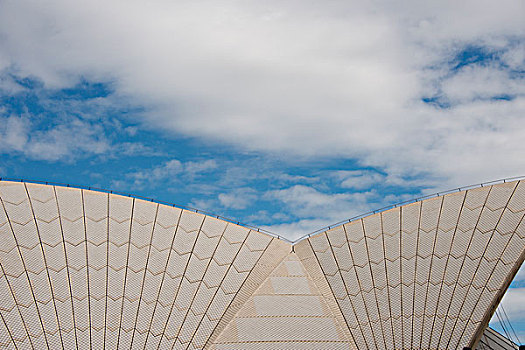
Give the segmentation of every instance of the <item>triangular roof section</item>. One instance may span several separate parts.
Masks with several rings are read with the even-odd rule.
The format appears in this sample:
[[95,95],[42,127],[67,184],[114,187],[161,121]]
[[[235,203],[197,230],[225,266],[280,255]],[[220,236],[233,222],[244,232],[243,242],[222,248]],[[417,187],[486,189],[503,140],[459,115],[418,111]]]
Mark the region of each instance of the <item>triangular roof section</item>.
[[90,344],[112,348],[202,348],[216,330],[221,330],[238,307],[258,286],[290,250],[290,244],[274,237],[206,215],[135,198],[76,188],[27,183],[0,181],[0,343],[21,348],[89,348]]
[[277,267],[246,302],[210,348],[216,350],[237,350],[246,349],[275,350],[288,348],[310,350],[335,349],[344,349],[355,348],[354,344],[347,338],[346,325],[341,325],[332,312],[328,302],[322,294],[295,253],[291,252]]
[[[489,320],[525,258],[525,181],[504,181],[416,201],[342,223],[292,244],[281,237],[205,214],[134,197],[86,189],[3,180],[0,184],[0,344],[8,347],[69,348],[103,344],[107,347],[199,349],[260,348],[278,344],[290,349],[339,348],[474,348],[486,331]],[[319,300],[307,305],[307,299]]]

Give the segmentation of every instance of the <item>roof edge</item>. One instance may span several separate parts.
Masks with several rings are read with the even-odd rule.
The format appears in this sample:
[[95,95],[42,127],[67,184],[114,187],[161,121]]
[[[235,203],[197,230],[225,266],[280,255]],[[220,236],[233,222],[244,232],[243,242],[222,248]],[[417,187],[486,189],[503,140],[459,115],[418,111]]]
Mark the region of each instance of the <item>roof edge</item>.
[[292,244],[294,242],[276,233],[248,224],[233,219],[195,208],[166,201],[156,199],[140,195],[133,194],[121,191],[117,191],[91,186],[63,183],[48,181],[37,180],[17,178],[0,177],[0,181],[9,182],[14,182],[35,184],[64,187],[78,189],[94,191],[105,193],[118,195],[147,201],[181,209],[201,214],[228,222],[272,237],[286,242]]
[[525,175],[500,179],[471,185],[463,186],[427,195],[385,206],[381,208],[364,213],[358,215],[321,228],[317,230],[304,235],[291,242],[295,244],[314,235],[324,232],[336,227],[373,215],[392,209],[413,203],[420,202],[427,199],[434,198],[471,189],[505,183],[514,181],[525,180]]
[[434,198],[471,189],[494,185],[509,182],[523,180],[525,179],[525,175],[520,176],[510,177],[476,184],[463,186],[419,197],[385,206],[381,208],[366,212],[321,228],[312,232],[303,235],[293,241],[281,235],[259,227],[241,222],[237,220],[219,215],[203,210],[191,207],[140,195],[137,195],[121,191],[115,191],[97,187],[48,181],[37,180],[18,178],[0,177],[0,181],[4,181],[28,183],[75,188],[96,191],[110,194],[114,194],[148,201],[198,213],[215,218],[250,229],[284,241],[294,245],[312,236],[342,225],[348,223],[379,213],[405,205],[422,201],[427,199]]

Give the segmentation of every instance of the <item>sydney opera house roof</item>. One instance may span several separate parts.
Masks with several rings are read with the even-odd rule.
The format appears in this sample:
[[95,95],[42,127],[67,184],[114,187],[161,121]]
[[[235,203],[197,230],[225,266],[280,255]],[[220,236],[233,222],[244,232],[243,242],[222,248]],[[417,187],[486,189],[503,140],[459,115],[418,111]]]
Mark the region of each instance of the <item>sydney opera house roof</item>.
[[459,191],[414,202],[353,220],[293,242],[211,216],[163,204],[101,191],[23,182],[0,181],[0,349],[214,349],[218,350],[355,349],[514,349],[518,346],[487,326],[491,317],[525,257],[525,181],[513,181]]

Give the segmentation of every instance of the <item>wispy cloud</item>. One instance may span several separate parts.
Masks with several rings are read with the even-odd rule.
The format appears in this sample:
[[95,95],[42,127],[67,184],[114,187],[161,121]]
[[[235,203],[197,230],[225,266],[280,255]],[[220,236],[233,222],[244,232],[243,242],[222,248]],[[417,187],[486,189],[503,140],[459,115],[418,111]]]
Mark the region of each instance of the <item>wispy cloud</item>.
[[334,171],[331,175],[337,179],[340,183],[340,187],[350,189],[360,190],[372,187],[385,180],[386,176],[375,172],[363,170],[341,170],[339,171]]
[[221,193],[218,195],[218,199],[221,205],[226,208],[239,209],[245,209],[251,205],[257,197],[257,191],[252,188],[248,188],[244,187],[235,189],[227,193]]
[[189,161],[184,165],[184,169],[186,173],[190,176],[197,176],[203,173],[209,172],[217,168],[217,162],[213,159],[206,159],[208,160],[200,161]]
[[[248,208],[254,199],[261,200],[260,217],[269,220],[280,210],[291,226],[305,220],[327,223],[382,205],[406,194],[433,191],[525,173],[525,164],[519,161],[525,151],[523,113],[525,107],[523,2],[510,0],[501,5],[480,1],[425,3],[409,0],[398,4],[337,0],[328,6],[312,1],[269,1],[263,6],[256,1],[210,3],[189,1],[144,3],[132,1],[114,1],[109,4],[97,0],[80,4],[57,0],[41,3],[31,0],[0,3],[0,66],[3,95],[25,96],[35,89],[40,93],[31,100],[50,113],[44,116],[50,123],[38,123],[38,112],[14,108],[1,112],[3,124],[1,152],[48,160],[66,160],[85,155],[112,158],[137,154],[153,157],[115,172],[114,184],[126,188],[155,188],[156,183],[172,184],[170,191],[183,187],[186,193],[197,193],[187,201],[239,212]],[[145,130],[165,140],[189,139],[196,144],[228,150],[226,155],[196,153],[193,157],[181,157],[178,152],[161,151],[134,138]],[[312,168],[293,171],[299,159]],[[397,192],[379,196],[388,186],[397,187]],[[278,209],[269,210],[270,202],[278,204]]]
[[110,144],[100,126],[90,124],[77,118],[73,118],[63,124],[56,125],[46,130],[35,130],[29,117],[15,117],[17,116],[4,117],[0,117],[0,152],[18,152],[34,159],[40,159],[54,161],[67,158],[79,154],[99,155],[108,151]]
[[374,195],[370,192],[344,193],[335,193],[329,194],[321,192],[312,187],[301,185],[296,185],[291,187],[267,192],[266,197],[280,201],[286,205],[290,211],[294,212],[296,216],[305,217],[318,217],[328,212],[333,213],[336,209],[341,216],[349,212],[357,210]]
[[[387,204],[393,204],[414,196],[407,195],[388,195],[375,190],[369,186],[365,190],[349,192],[347,191],[335,192],[331,189],[321,190],[314,187],[302,185],[296,185],[290,187],[266,192],[264,197],[274,203],[284,215],[280,220],[273,220],[274,225],[265,225],[266,228],[274,232],[280,232],[293,239],[339,221],[376,209]],[[381,184],[374,184],[376,188],[381,188]]]
[[150,168],[144,168],[125,174],[125,179],[115,181],[114,184],[117,188],[128,187],[140,188],[147,185],[151,188],[158,186],[163,186],[177,184],[182,184],[188,187],[194,188],[194,182],[195,178],[210,172],[217,167],[215,160],[211,159],[200,161],[192,161],[182,162],[177,159],[170,159]]
[[[20,89],[6,89],[0,84],[0,102],[3,106],[0,110],[0,153],[20,155],[30,159],[43,160],[52,162],[63,161],[69,162],[94,156],[105,157],[147,154],[155,154],[153,150],[140,142],[130,141],[134,130],[133,126],[122,124],[118,118],[111,115],[128,111],[130,107],[109,91],[106,84],[79,83],[73,87],[65,89],[49,89],[44,87],[42,81],[37,78],[23,78],[17,75],[11,70],[0,70],[0,77],[17,85]],[[121,140],[123,135],[127,141]]]
[[23,151],[28,139],[29,122],[26,118],[16,117],[2,117],[2,123],[0,123],[3,126],[0,130],[0,140],[2,141],[0,144],[4,152],[13,150],[16,151]]
[[149,128],[235,146],[239,149],[275,154],[291,159],[297,156],[320,158],[343,157],[356,160],[357,164],[381,169],[387,175],[418,176],[424,181],[438,178],[444,184],[470,183],[525,172],[525,167],[514,160],[524,152],[525,127],[522,121],[524,101],[523,80],[523,2],[511,0],[501,4],[474,1],[427,4],[411,1],[393,5],[375,2],[337,1],[328,6],[312,2],[271,1],[262,6],[257,1],[223,2],[219,6],[208,2],[155,2],[146,7],[137,2],[115,1],[110,5],[96,1],[75,5],[63,0],[40,3],[28,0],[2,3],[0,10],[0,31],[4,66],[16,65],[19,73],[39,77],[47,87],[69,87],[80,78],[111,81],[116,94],[140,103],[146,110],[141,121]]

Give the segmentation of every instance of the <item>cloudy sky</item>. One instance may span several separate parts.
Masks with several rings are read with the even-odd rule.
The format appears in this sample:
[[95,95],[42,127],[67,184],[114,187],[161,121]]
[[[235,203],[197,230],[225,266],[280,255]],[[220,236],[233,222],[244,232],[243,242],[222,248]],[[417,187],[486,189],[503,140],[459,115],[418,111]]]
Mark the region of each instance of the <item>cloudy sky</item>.
[[[406,1],[389,2],[285,0],[253,1],[134,1],[0,0],[0,176],[97,186],[137,194],[202,209],[274,231],[291,239],[362,212],[422,195],[495,179],[525,175],[525,4],[522,0],[482,1]],[[505,299],[511,317],[517,320],[525,310],[525,275],[521,272]],[[525,343],[525,318],[518,330]]]

